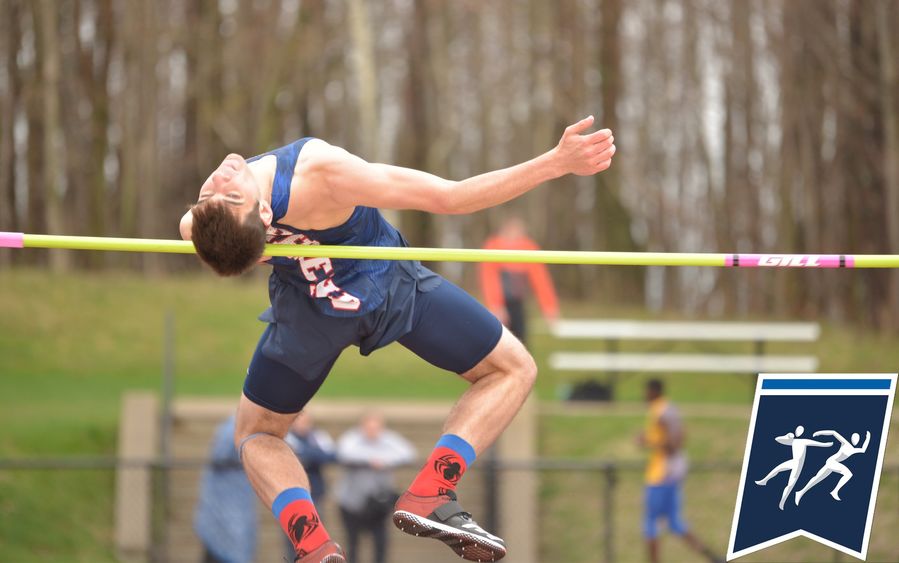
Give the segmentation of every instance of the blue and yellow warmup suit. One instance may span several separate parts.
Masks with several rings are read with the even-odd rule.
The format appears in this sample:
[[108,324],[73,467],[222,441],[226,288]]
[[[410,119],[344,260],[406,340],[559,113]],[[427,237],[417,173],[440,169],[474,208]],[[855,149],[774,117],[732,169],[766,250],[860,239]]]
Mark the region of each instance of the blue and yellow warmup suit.
[[[269,280],[270,307],[259,318],[268,323],[250,363],[243,393],[253,402],[278,413],[294,413],[302,409],[320,387],[342,350],[356,344],[363,355],[396,341],[437,367],[458,373],[469,371],[494,349],[503,331],[500,322],[471,296],[415,261],[383,261],[347,259],[274,257],[268,261],[274,268]],[[279,222],[287,212],[296,162],[309,137],[251,159],[248,163],[272,154],[278,160],[272,190],[273,225],[268,229],[268,242],[278,244],[313,245],[408,246],[400,233],[386,221],[377,209],[358,206],[344,224],[323,230],[302,230]]]
[[648,539],[655,539],[658,535],[657,521],[661,518],[667,519],[670,530],[676,534],[681,535],[687,532],[687,527],[681,516],[681,485],[686,472],[686,460],[681,452],[671,453],[664,448],[669,439],[668,432],[680,430],[680,418],[673,406],[665,398],[661,397],[650,402],[644,437],[650,453],[645,473],[644,536]]

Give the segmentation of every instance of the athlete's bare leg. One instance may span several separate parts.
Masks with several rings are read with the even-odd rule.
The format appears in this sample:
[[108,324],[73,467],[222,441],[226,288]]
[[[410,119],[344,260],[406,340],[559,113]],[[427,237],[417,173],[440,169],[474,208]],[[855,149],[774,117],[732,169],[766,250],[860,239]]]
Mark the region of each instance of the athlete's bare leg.
[[660,561],[659,554],[659,542],[657,538],[653,538],[651,539],[647,539],[646,541],[648,552],[648,556],[650,563],[657,563]]
[[490,446],[508,425],[519,410],[530,392],[536,379],[537,369],[534,360],[521,343],[504,327],[503,334],[493,351],[472,369],[462,375],[471,385],[453,407],[444,425],[443,433],[457,435],[464,439],[480,454]]
[[[266,506],[271,506],[277,495],[288,488],[297,487],[309,489],[308,478],[297,457],[283,439],[298,413],[288,414],[279,414],[258,405],[242,395],[236,419],[235,444],[238,448],[243,441],[241,457],[245,471],[256,493]],[[257,435],[245,441],[245,437]]]
[[721,561],[721,557],[713,551],[690,532],[686,532],[680,536],[690,548],[702,555],[708,560],[714,562]]

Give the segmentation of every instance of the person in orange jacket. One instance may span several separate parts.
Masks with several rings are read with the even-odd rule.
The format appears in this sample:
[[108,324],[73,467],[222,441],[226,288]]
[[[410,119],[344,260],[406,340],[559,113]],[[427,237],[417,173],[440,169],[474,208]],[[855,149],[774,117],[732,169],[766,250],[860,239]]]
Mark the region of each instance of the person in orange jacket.
[[[549,322],[554,322],[558,317],[558,301],[553,282],[546,265],[541,263],[482,263],[480,269],[480,281],[486,306],[492,312],[525,344],[527,333],[526,326],[525,301],[531,289],[535,293],[542,313]],[[521,218],[513,216],[505,220],[497,233],[489,238],[484,245],[484,249],[521,250],[539,250],[539,246],[527,235],[524,222]]]

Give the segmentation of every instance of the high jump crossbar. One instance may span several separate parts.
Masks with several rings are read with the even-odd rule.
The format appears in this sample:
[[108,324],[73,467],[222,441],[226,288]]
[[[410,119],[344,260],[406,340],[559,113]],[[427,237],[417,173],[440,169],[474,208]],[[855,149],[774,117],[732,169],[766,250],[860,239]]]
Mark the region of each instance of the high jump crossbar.
[[[514,250],[350,246],[340,246],[309,244],[267,244],[265,256],[301,257],[306,258],[324,257],[338,259],[399,260],[467,262],[536,263],[578,265],[727,267],[832,268],[899,268],[899,255],[801,254],[680,253],[535,250]],[[193,254],[195,250],[192,242],[175,240],[73,236],[0,232],[0,247],[15,248],[43,248],[81,250]]]

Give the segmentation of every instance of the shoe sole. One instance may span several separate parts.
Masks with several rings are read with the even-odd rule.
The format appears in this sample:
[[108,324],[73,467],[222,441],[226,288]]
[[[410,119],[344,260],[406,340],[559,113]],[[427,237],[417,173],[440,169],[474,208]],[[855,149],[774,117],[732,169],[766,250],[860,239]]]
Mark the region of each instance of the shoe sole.
[[396,527],[407,534],[419,537],[436,539],[443,542],[455,552],[461,558],[469,561],[486,562],[498,561],[506,555],[506,549],[501,545],[486,538],[457,529],[405,511],[396,511],[393,515],[393,521]]

